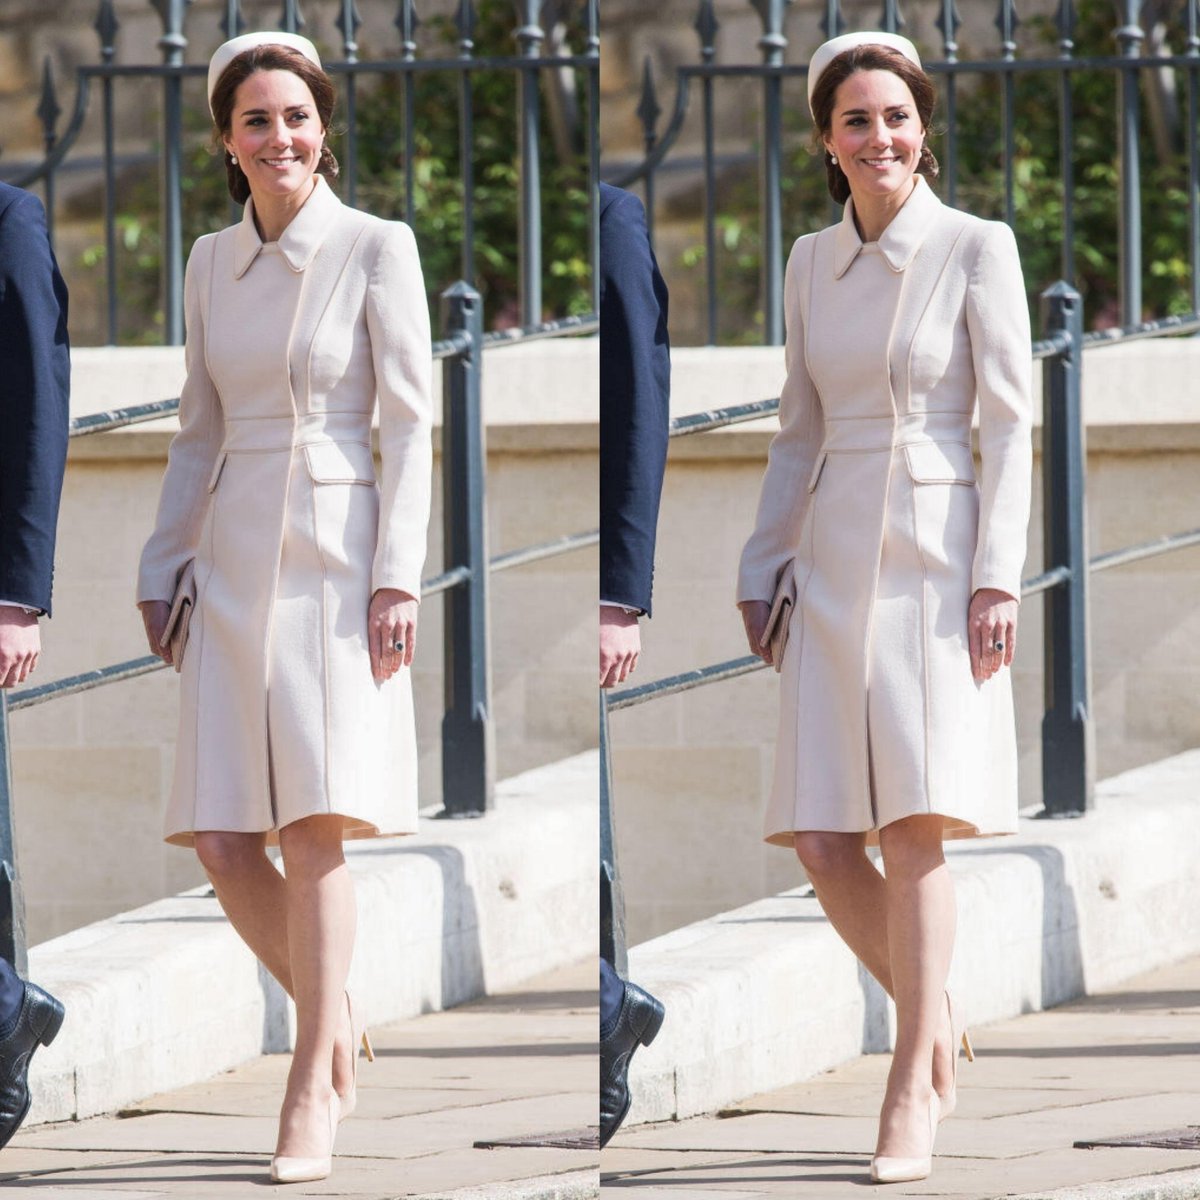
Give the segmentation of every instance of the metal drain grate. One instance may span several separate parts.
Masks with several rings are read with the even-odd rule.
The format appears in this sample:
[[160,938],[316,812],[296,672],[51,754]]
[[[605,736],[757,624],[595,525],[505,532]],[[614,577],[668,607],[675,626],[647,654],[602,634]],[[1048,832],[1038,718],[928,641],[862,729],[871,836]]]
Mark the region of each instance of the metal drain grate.
[[597,1126],[583,1129],[541,1134],[536,1134],[475,1141],[473,1147],[479,1149],[516,1148],[540,1147],[579,1150],[599,1150],[599,1130]]
[[1084,1149],[1107,1147],[1135,1147],[1189,1150],[1200,1150],[1200,1126],[1188,1126],[1183,1128],[1149,1133],[1099,1139],[1077,1141],[1073,1143],[1075,1148]]

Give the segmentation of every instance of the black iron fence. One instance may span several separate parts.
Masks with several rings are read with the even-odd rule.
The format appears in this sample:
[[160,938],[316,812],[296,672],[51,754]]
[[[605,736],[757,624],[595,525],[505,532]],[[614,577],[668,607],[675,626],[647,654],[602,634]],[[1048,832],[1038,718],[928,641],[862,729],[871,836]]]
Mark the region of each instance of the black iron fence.
[[[1090,574],[1200,545],[1200,528],[1156,538],[1088,559],[1086,535],[1086,444],[1081,398],[1083,351],[1145,338],[1200,333],[1200,312],[1084,335],[1081,297],[1073,287],[1060,281],[1042,293],[1042,340],[1033,345],[1033,360],[1043,362],[1043,412],[1041,470],[1044,544],[1042,573],[1022,581],[1022,597],[1044,595],[1044,713],[1042,721],[1042,818],[1080,818],[1092,807],[1095,776],[1091,683],[1088,584]],[[660,698],[749,674],[766,666],[757,656],[747,655],[610,693],[600,691],[601,801],[601,953],[625,976],[625,926],[613,825],[613,790],[608,714]],[[704,432],[778,413],[778,398],[680,417],[671,422],[671,437]]]
[[[328,74],[341,80],[343,136],[341,189],[348,205],[358,203],[362,138],[359,126],[361,80],[398,78],[402,97],[395,117],[402,147],[403,218],[412,225],[416,211],[416,124],[418,80],[435,73],[457,78],[459,188],[455,207],[461,210],[459,277],[476,281],[476,180],[473,86],[480,73],[503,72],[517,77],[517,100],[512,140],[518,151],[519,179],[513,200],[513,217],[518,229],[520,320],[527,327],[543,320],[544,249],[543,218],[547,197],[542,186],[541,135],[547,121],[541,90],[544,80],[567,72],[572,82],[560,91],[586,146],[587,235],[575,254],[595,265],[598,245],[598,141],[599,55],[598,0],[515,0],[514,55],[477,55],[474,40],[479,18],[473,0],[460,0],[454,19],[457,53],[421,59],[416,38],[419,21],[414,0],[399,0],[394,23],[401,37],[400,57],[361,61],[357,37],[361,22],[354,0],[336,0],[334,24],[342,40],[342,58],[323,63]],[[42,183],[53,243],[58,179],[92,109],[93,84],[99,84],[103,143],[105,296],[107,344],[116,344],[118,328],[117,133],[113,90],[120,81],[152,79],[161,82],[161,156],[162,306],[165,344],[183,344],[185,110],[183,81],[206,76],[207,66],[183,62],[189,44],[184,21],[191,0],[149,0],[162,19],[161,64],[120,64],[115,60],[119,24],[113,0],[99,0],[96,22],[101,62],[77,67],[75,100],[65,128],[60,130],[61,106],[49,58],[45,62],[38,113],[46,151],[40,162],[5,177],[21,188]],[[578,54],[547,47],[549,31],[541,24],[545,10],[552,14],[578,6],[583,12],[584,45]],[[240,0],[225,0],[221,28],[229,38],[246,31]],[[278,28],[292,32],[307,31],[299,0],[284,0]],[[594,311],[599,303],[594,269],[590,297],[578,306]],[[454,234],[447,228],[438,237],[448,242]]]
[[[422,596],[444,595],[442,766],[444,818],[480,817],[492,806],[495,778],[488,607],[489,574],[579,550],[598,543],[599,530],[586,530],[488,558],[486,519],[486,454],[482,400],[483,351],[546,338],[598,333],[600,321],[594,313],[497,333],[482,333],[482,298],[471,285],[460,281],[442,294],[442,328],[447,337],[433,345],[433,359],[443,362],[442,485],[443,572],[422,582]],[[9,713],[166,668],[156,656],[148,655],[0,696],[0,955],[26,974],[24,907],[17,869],[13,828]],[[71,437],[92,435],[175,414],[180,401],[171,399],[72,420]]]
[[[1142,161],[1159,139],[1148,137],[1140,83],[1153,88],[1156,116],[1170,116],[1165,137],[1179,144],[1187,167],[1177,186],[1187,227],[1169,253],[1175,262],[1186,259],[1188,279],[1179,290],[1190,293],[1190,311],[1200,311],[1200,2],[1179,2],[1175,33],[1185,52],[1175,54],[1139,25],[1140,0],[1120,0],[1115,5],[1091,6],[1060,0],[1053,22],[1054,43],[1035,58],[1018,58],[1018,17],[1014,0],[999,0],[995,22],[1000,41],[995,59],[960,60],[958,38],[961,22],[954,0],[939,0],[936,27],[941,39],[937,57],[924,45],[926,70],[940,78],[945,134],[934,146],[942,163],[939,189],[950,206],[959,203],[964,145],[960,119],[969,91],[988,80],[999,81],[992,129],[998,129],[1003,219],[1016,227],[1024,258],[1036,238],[1042,251],[1058,250],[1058,265],[1032,284],[1038,290],[1057,276],[1080,286],[1079,258],[1108,257],[1109,247],[1081,244],[1076,204],[1082,186],[1103,189],[1118,213],[1119,324],[1130,325],[1143,319],[1143,210]],[[617,186],[642,185],[653,240],[657,185],[680,143],[699,90],[702,146],[698,167],[703,199],[706,342],[718,343],[720,288],[718,171],[731,163],[717,152],[717,92],[742,81],[757,81],[761,88],[759,139],[751,152],[758,165],[759,302],[763,316],[762,339],[767,344],[782,344],[786,119],[802,110],[806,137],[810,128],[802,91],[791,106],[785,104],[784,83],[807,77],[807,62],[786,63],[785,13],[790,0],[749,0],[762,21],[761,63],[722,64],[715,61],[719,26],[712,0],[700,0],[695,24],[700,62],[678,66],[675,94],[665,128],[650,60],[646,61],[638,111],[646,152],[640,163],[609,165],[602,174]],[[1056,83],[1056,100],[1045,113],[1047,131],[1057,121],[1057,163],[1036,163],[1038,171],[1058,172],[1057,186],[1050,191],[1045,227],[1025,232],[1017,218],[1018,178],[1018,88],[1036,77]],[[1118,152],[1117,182],[1077,179],[1081,148],[1074,133],[1082,116],[1079,82],[1097,74],[1116,79],[1115,112],[1098,153],[1107,161]],[[1100,8],[1120,16],[1105,38],[1117,53],[1076,55],[1077,26],[1084,17],[1094,23]],[[820,41],[847,31],[839,0],[825,0],[818,34],[801,51],[805,60]],[[897,0],[884,0],[879,28],[912,36]],[[824,172],[815,162],[807,170],[824,191]],[[1175,73],[1186,81],[1182,103],[1176,93]],[[1161,241],[1163,230],[1149,231]]]

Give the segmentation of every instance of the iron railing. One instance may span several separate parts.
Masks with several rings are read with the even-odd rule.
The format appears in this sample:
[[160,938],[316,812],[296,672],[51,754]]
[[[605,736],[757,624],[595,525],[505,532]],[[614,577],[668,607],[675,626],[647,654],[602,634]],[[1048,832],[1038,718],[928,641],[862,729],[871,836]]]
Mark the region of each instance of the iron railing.
[[[442,734],[443,818],[479,817],[492,807],[495,777],[488,608],[489,574],[568,553],[599,543],[598,529],[563,536],[487,558],[486,469],[482,392],[483,351],[550,337],[598,333],[600,323],[595,313],[488,335],[482,332],[482,299],[475,289],[461,280],[442,294],[442,326],[448,337],[433,344],[433,358],[443,363],[442,486],[443,572],[422,582],[422,596],[444,596],[444,710]],[[24,976],[26,964],[24,907],[16,861],[13,833],[11,754],[8,713],[165,669],[161,659],[148,655],[0,696],[0,954]],[[179,401],[171,399],[76,419],[71,422],[71,436],[85,436],[175,414]]]
[[[1200,333],[1200,312],[1085,335],[1082,330],[1082,300],[1076,289],[1061,280],[1042,294],[1042,322],[1045,338],[1033,345],[1033,360],[1043,362],[1042,486],[1044,559],[1042,573],[1022,581],[1022,597],[1044,595],[1044,714],[1042,722],[1042,818],[1082,817],[1093,805],[1095,770],[1090,675],[1088,584],[1090,574],[1200,545],[1200,528],[1159,537],[1088,559],[1086,536],[1086,451],[1081,399],[1083,351],[1149,337]],[[625,975],[625,924],[614,832],[609,714],[663,697],[750,674],[766,666],[756,655],[747,655],[600,695],[601,905],[601,954]],[[769,399],[674,419],[670,430],[672,438],[712,430],[778,413],[779,399]]]
[[[1186,78],[1185,116],[1178,121],[1187,147],[1188,244],[1177,251],[1190,262],[1190,309],[1200,309],[1200,0],[1184,0],[1180,5],[1186,31],[1184,54],[1142,53],[1148,36],[1139,23],[1140,0],[1120,0],[1115,6],[1121,18],[1112,35],[1120,50],[1116,55],[1076,56],[1077,4],[1062,0],[1054,17],[1058,55],[1018,60],[1016,34],[1019,23],[1014,0],[999,0],[995,22],[1001,41],[995,59],[960,61],[957,35],[961,22],[954,0],[939,0],[936,27],[941,36],[940,59],[925,61],[926,71],[943,79],[944,143],[940,178],[947,203],[955,206],[960,182],[959,81],[965,77],[1001,77],[998,120],[1002,147],[1004,219],[1013,226],[1016,212],[1016,90],[1018,79],[1039,73],[1057,74],[1058,162],[1062,209],[1059,276],[1076,283],[1076,199],[1073,76],[1086,70],[1115,73],[1119,81],[1116,118],[1120,173],[1119,206],[1119,280],[1121,323],[1128,326],[1142,319],[1142,221],[1139,134],[1141,103],[1138,74],[1149,68],[1179,70]],[[700,0],[695,24],[701,61],[677,67],[675,96],[665,129],[658,127],[662,111],[648,57],[637,114],[642,126],[646,155],[636,164],[613,164],[601,173],[622,188],[641,181],[653,241],[656,183],[692,112],[693,84],[701,93],[702,150],[700,167],[703,193],[707,344],[718,342],[718,183],[714,89],[721,82],[755,80],[761,85],[760,137],[758,145],[761,258],[760,298],[765,344],[783,344],[782,274],[785,248],[780,184],[784,166],[784,81],[807,77],[807,62],[785,63],[788,41],[783,28],[789,0],[749,0],[762,21],[761,63],[718,64],[715,60],[719,25],[712,0]],[[825,0],[818,36],[806,47],[805,60],[820,40],[846,32],[840,0]],[[879,28],[904,33],[906,24],[898,0],[885,0]]]
[[[341,79],[345,134],[341,187],[348,205],[356,205],[359,180],[359,80],[371,76],[398,76],[404,101],[398,117],[403,145],[404,219],[412,225],[415,211],[415,98],[418,77],[439,72],[458,76],[458,169],[462,187],[461,278],[472,282],[476,276],[474,137],[472,79],[481,72],[514,72],[519,80],[516,124],[521,179],[515,206],[518,230],[521,321],[528,326],[543,320],[543,201],[538,137],[544,123],[541,82],[558,71],[584,74],[589,115],[585,128],[589,192],[589,256],[594,267],[598,250],[598,172],[599,25],[598,0],[583,0],[586,34],[583,53],[546,53],[547,33],[540,24],[543,0],[515,0],[517,23],[512,33],[520,53],[509,56],[475,54],[476,7],[473,0],[460,0],[454,19],[458,54],[420,59],[415,35],[419,23],[414,0],[399,0],[394,24],[401,35],[401,57],[360,61],[357,35],[361,22],[353,0],[338,0],[334,24],[342,39],[342,59],[323,63],[327,73]],[[49,58],[45,61],[38,109],[46,152],[41,160],[6,177],[8,182],[23,188],[42,181],[52,244],[58,177],[90,114],[93,82],[100,83],[103,138],[102,169],[104,186],[107,343],[116,345],[118,328],[117,169],[114,85],[120,80],[157,79],[162,86],[162,227],[164,341],[175,346],[184,339],[183,296],[184,261],[182,188],[185,144],[183,80],[205,77],[207,66],[183,62],[188,43],[184,21],[190,0],[149,0],[162,19],[161,64],[118,64],[115,60],[119,24],[113,0],[99,0],[95,27],[100,43],[100,63],[77,66],[75,101],[65,129],[58,129],[62,111]],[[303,33],[307,24],[298,0],[284,0],[278,28]],[[246,31],[239,0],[226,0],[221,27],[228,38]],[[598,283],[593,269],[591,309],[598,309]]]

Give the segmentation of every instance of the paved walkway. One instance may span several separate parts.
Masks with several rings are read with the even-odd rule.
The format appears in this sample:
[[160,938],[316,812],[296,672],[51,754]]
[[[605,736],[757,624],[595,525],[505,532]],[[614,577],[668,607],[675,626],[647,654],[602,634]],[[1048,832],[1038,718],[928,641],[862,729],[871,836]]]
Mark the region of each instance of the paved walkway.
[[[767,1195],[832,1200],[876,1191],[884,1195],[986,1200],[1003,1197],[1118,1198],[1122,1200],[1180,1200],[1200,1196],[1200,961],[1200,957],[1138,978],[1109,993],[972,1031],[976,1063],[960,1062],[958,1112],[940,1128],[933,1177],[920,1183],[875,1187],[867,1172],[889,1057],[868,1055],[815,1079],[753,1098],[711,1117],[622,1130],[603,1154],[602,1191],[615,1200],[669,1197],[673,1200],[754,1200]],[[1192,1125],[1193,1149],[1132,1148],[1075,1148],[1075,1142],[1180,1129]]]
[[597,1012],[595,959],[527,982],[522,989],[371,1031],[377,1061],[360,1063],[358,1112],[340,1128],[333,1176],[317,1184],[273,1186],[266,1175],[289,1056],[270,1055],[183,1091],[153,1097],[115,1116],[25,1130],[0,1154],[0,1194],[13,1195],[35,1189],[38,1200],[149,1200],[152,1196],[257,1198],[269,1191],[295,1197],[313,1195],[379,1200],[407,1197],[452,1197],[456,1200],[566,1200],[597,1195],[598,1150],[536,1146],[476,1148],[476,1142],[588,1130],[595,1137],[597,1118]]

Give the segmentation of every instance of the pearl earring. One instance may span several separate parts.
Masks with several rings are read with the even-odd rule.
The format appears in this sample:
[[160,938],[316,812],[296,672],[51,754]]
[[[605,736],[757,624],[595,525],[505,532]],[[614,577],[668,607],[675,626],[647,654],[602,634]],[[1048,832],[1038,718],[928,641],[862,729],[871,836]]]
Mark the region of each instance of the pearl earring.
[[830,157],[832,165],[837,165],[838,161],[837,156],[831,153]]
[[231,153],[230,157],[232,165],[237,165],[238,161],[237,156]]

